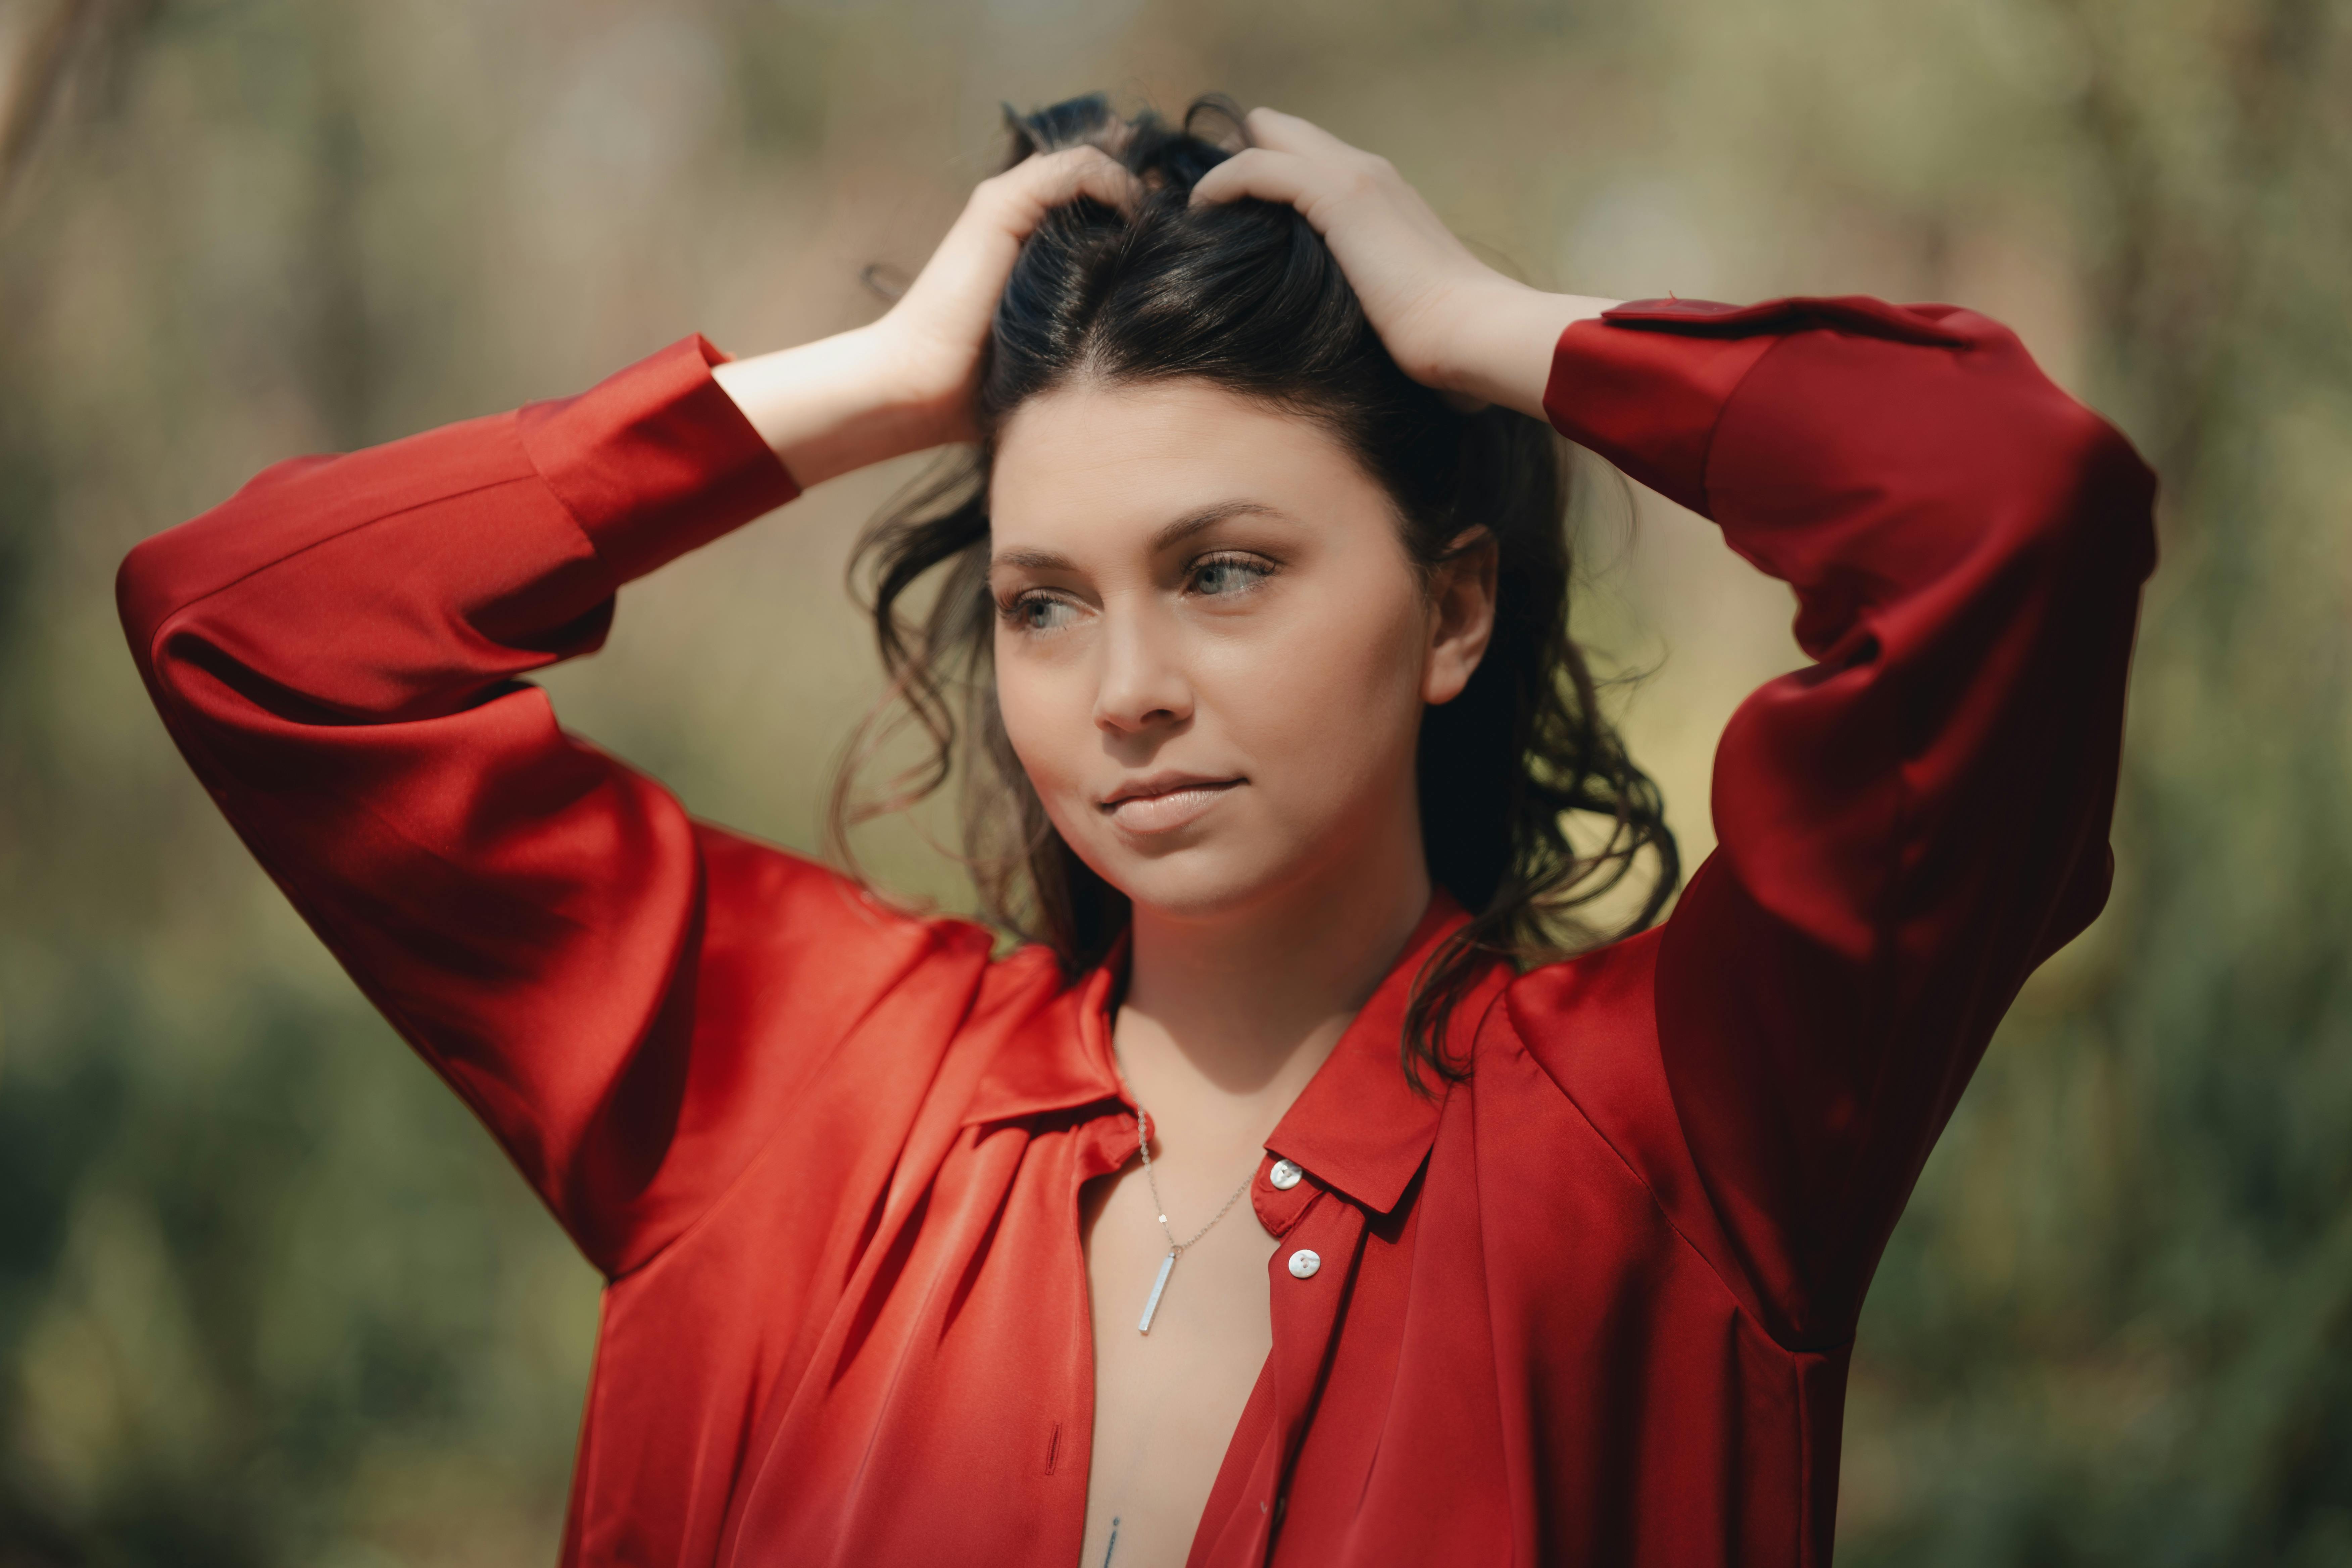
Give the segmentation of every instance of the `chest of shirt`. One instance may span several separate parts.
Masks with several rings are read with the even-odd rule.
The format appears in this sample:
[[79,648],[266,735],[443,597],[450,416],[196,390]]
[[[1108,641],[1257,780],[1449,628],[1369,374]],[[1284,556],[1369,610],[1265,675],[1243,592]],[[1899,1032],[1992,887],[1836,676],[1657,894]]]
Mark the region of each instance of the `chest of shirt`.
[[[830,1165],[793,1157],[794,1129],[696,1233],[610,1290],[574,1506],[583,1561],[626,1560],[627,1537],[662,1536],[660,1559],[719,1563],[1076,1562],[1084,1527],[1094,1405],[1094,1349],[1077,1204],[1082,1184],[1132,1152],[1135,1121],[1117,1100],[955,1127],[926,1170],[918,1166],[922,1123],[896,1152],[842,1151]],[[1312,1171],[1286,1192],[1262,1165],[1249,1200],[1275,1246],[1265,1284],[1272,1347],[1227,1447],[1195,1539],[1194,1562],[1493,1562],[1566,1529],[1590,1534],[1678,1475],[1700,1496],[1706,1466],[1746,1447],[1759,1375],[1784,1423],[1796,1407],[1791,1374],[1618,1157],[1523,1054],[1498,1057],[1433,1107],[1431,1131],[1402,1193],[1377,1207]],[[1627,1435],[1659,1446],[1628,1490]],[[1678,1390],[1671,1411],[1654,1404],[1660,1384]]]

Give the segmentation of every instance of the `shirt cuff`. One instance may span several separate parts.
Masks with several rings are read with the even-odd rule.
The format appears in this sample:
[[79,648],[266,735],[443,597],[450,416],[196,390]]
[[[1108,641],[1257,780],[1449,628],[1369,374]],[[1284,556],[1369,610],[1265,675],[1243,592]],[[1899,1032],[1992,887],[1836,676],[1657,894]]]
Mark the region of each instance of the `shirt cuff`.
[[728,358],[698,332],[621,371],[577,396],[526,405],[517,415],[520,440],[545,483],[575,519],[617,582],[633,579],[795,498],[801,492],[790,473],[709,371]]

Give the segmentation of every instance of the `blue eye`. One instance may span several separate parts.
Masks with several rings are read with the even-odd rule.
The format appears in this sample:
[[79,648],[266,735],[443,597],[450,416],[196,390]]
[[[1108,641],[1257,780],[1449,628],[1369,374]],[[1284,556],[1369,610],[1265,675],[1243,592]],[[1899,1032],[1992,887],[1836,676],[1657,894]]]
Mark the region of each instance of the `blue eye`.
[[1259,563],[1241,558],[1221,558],[1200,563],[1194,569],[1192,584],[1193,593],[1207,596],[1230,596],[1254,587],[1270,574],[1270,568]]
[[1006,618],[1021,630],[1035,632],[1052,631],[1067,625],[1071,615],[1071,606],[1062,600],[1043,595],[1030,595],[1016,599],[1006,610]]

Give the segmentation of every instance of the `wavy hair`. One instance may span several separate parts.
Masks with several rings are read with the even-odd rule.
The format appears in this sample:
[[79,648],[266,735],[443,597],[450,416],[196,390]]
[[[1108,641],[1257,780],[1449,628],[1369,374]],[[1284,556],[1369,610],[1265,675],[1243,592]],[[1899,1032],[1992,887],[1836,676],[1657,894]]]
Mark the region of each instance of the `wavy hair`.
[[[989,591],[989,479],[998,432],[1023,402],[1083,375],[1118,384],[1196,378],[1320,425],[1393,497],[1409,555],[1426,577],[1466,529],[1484,527],[1498,550],[1496,624],[1482,662],[1459,697],[1424,711],[1416,763],[1423,839],[1430,872],[1472,915],[1417,973],[1402,1040],[1402,1068],[1416,1088],[1467,1071],[1444,1047],[1448,1018],[1490,963],[1535,965],[1653,924],[1679,880],[1679,858],[1659,794],[1599,709],[1595,679],[1567,626],[1571,574],[1565,445],[1546,424],[1500,406],[1466,414],[1403,374],[1386,352],[1326,244],[1291,206],[1250,200],[1192,209],[1194,181],[1247,141],[1239,112],[1223,98],[1198,100],[1177,126],[1149,113],[1126,120],[1098,93],[1008,120],[1013,163],[1081,142],[1102,147],[1139,176],[1147,194],[1131,216],[1084,198],[1049,212],[1024,247],[995,313],[977,385],[978,446],[874,522],[852,559],[889,679],[886,700],[854,739],[833,794],[833,842],[846,859],[849,826],[935,794],[961,773],[964,852],[988,920],[1011,934],[1049,945],[1072,976],[1101,962],[1129,921],[1129,900],[1079,859],[1053,827],[1005,734],[996,700]],[[877,798],[860,802],[855,782],[893,729],[918,726],[927,752]],[[1636,875],[1646,852],[1653,877],[1630,917],[1598,930],[1591,907]],[[937,574],[936,591],[918,614],[908,609],[909,593]]]

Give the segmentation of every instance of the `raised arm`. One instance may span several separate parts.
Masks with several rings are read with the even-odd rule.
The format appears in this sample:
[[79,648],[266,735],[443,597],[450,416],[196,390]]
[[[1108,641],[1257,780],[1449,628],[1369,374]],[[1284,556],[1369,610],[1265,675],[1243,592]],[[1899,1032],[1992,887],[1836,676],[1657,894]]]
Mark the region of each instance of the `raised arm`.
[[249,847],[379,1008],[478,1113],[595,1264],[614,1274],[642,1261],[692,1221],[759,1147],[763,1124],[846,1030],[915,966],[944,956],[975,973],[987,942],[965,930],[887,916],[832,873],[691,821],[665,789],[562,731],[529,672],[602,645],[621,584],[793,498],[803,481],[955,437],[972,364],[1020,224],[1081,188],[1117,196],[1116,166],[1094,153],[1034,162],[982,186],[909,298],[875,327],[736,365],[692,337],[576,397],[463,423],[359,453],[281,462],[205,515],[143,543],[122,563],[118,599],[135,658],[174,741]]
[[2122,437],[2042,377],[2012,332],[1971,311],[1858,300],[1788,300],[1741,310],[1675,300],[1625,307],[1569,329],[1559,341],[1549,402],[1560,428],[1719,524],[1731,547],[1796,590],[1798,641],[1814,662],[1759,689],[1734,715],[1717,752],[1712,802],[1720,846],[1686,889],[1657,947],[1655,996],[1660,1051],[1683,1137],[1729,1247],[1787,1342],[1823,1347],[1848,1336],[1878,1256],[1924,1162],[2001,1016],[2030,971],[2087,926],[2105,902],[2127,666],[2141,583],[2153,564],[2153,478]]
[[[1717,521],[1731,547],[1796,590],[1798,639],[1814,663],[1763,688],[1738,710],[1718,750],[1713,802],[1720,848],[1695,876],[1654,950],[1659,1097],[1606,1068],[1604,1127],[1645,1173],[1677,1217],[1785,1344],[1826,1347],[1848,1336],[1872,1269],[1923,1162],[2002,1014],[2032,967],[2086,926],[2104,902],[2126,677],[2140,584],[2153,564],[2152,477],[2120,435],[2050,384],[2008,330],[1970,311],[1853,299],[1781,300],[1746,309],[1668,300],[1634,305],[1538,292],[1496,276],[1458,244],[1391,167],[1301,121],[1260,110],[1248,122],[1260,143],[1201,181],[1201,200],[1248,195],[1293,202],[1324,232],[1401,366],[1433,385],[1541,416],[1646,484]],[[1516,987],[1514,1010],[1538,1047],[1570,1062],[1598,1041],[1543,1039],[1549,1008],[1583,981],[1567,965]]]

